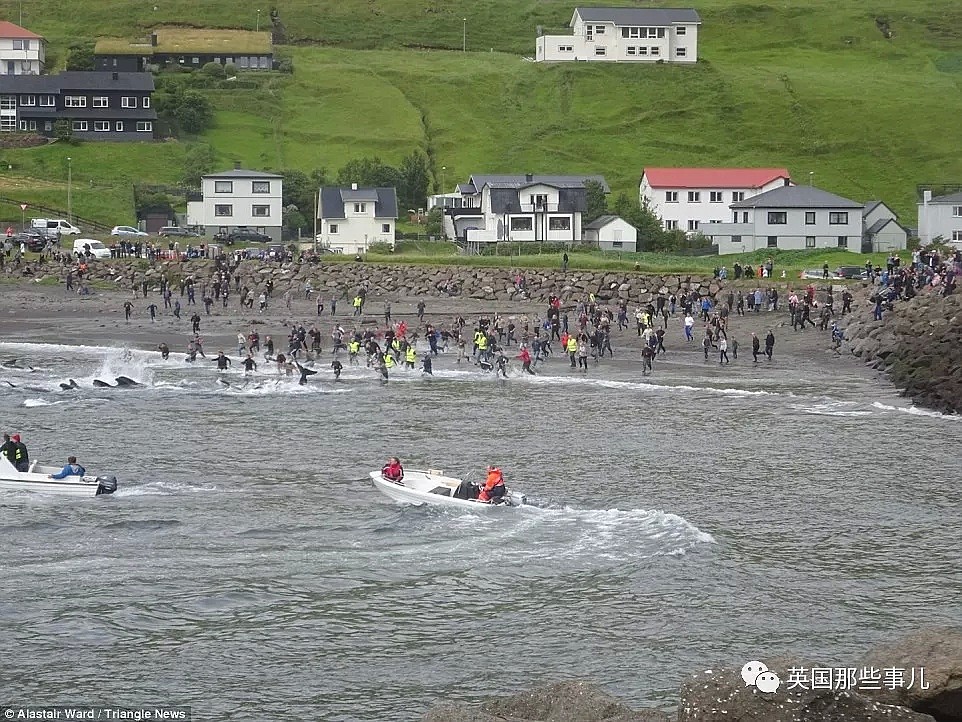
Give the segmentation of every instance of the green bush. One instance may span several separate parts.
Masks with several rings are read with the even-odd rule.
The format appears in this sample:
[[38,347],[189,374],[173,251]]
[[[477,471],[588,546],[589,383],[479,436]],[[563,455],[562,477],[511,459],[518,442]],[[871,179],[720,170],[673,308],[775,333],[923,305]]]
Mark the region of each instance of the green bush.
[[384,242],[377,242],[369,245],[367,252],[375,254],[390,254],[394,252],[391,244]]
[[220,79],[226,77],[225,66],[217,62],[208,62],[199,70],[203,75],[209,78],[216,79]]
[[238,70],[237,66],[233,63],[227,63],[222,67],[224,68],[225,76],[229,77],[237,75]]

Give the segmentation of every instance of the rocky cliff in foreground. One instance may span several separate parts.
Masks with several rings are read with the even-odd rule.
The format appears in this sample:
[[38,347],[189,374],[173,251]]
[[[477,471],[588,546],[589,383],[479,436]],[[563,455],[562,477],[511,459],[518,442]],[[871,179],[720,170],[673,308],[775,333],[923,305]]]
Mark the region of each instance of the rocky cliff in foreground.
[[[693,675],[682,684],[677,712],[670,714],[661,710],[633,709],[595,685],[582,681],[561,682],[517,694],[493,698],[477,706],[463,703],[440,703],[423,716],[423,722],[671,722],[841,722],[962,722],[962,629],[932,629],[913,634],[896,643],[874,650],[861,659],[841,667],[798,658],[771,659],[770,672],[781,680],[774,692],[760,690],[768,685],[746,683],[746,665],[725,665]],[[828,685],[814,683],[825,676],[814,669],[829,670]],[[872,683],[877,676],[879,689]]]
[[946,413],[962,413],[962,295],[952,294],[946,297],[928,292],[907,301],[897,301],[892,311],[885,311],[881,321],[873,320],[873,305],[867,302],[843,324],[846,338],[855,354],[876,368],[884,370],[903,394],[922,406]]

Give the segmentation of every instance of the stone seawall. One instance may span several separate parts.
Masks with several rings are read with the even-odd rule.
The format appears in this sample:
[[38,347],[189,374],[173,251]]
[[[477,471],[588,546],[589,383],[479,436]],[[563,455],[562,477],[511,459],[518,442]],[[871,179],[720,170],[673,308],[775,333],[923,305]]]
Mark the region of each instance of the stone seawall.
[[885,311],[881,322],[873,319],[873,303],[864,303],[845,325],[845,333],[854,354],[879,369],[884,370],[905,395],[920,405],[945,413],[962,413],[962,296],[955,294],[945,297],[928,290],[908,301],[897,301],[892,311]]

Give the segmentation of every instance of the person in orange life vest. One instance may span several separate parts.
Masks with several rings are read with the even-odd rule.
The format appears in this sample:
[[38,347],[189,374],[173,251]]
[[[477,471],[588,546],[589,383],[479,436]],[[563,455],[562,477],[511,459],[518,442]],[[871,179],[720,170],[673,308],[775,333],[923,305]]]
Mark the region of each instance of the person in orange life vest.
[[398,458],[396,457],[390,457],[387,464],[382,469],[382,476],[386,479],[395,483],[399,483],[402,481],[404,474],[402,466]]
[[505,493],[505,486],[502,472],[499,468],[492,466],[488,466],[486,481],[478,496],[478,501],[489,503],[496,503],[502,499]]

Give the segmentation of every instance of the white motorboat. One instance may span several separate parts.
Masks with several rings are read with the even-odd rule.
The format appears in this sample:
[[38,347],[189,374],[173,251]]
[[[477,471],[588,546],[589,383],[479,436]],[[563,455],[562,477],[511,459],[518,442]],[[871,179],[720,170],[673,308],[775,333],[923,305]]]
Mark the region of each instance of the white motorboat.
[[62,479],[51,479],[50,475],[59,473],[63,467],[44,466],[35,461],[31,463],[28,472],[19,472],[5,456],[0,455],[0,490],[20,490],[60,495],[91,496],[113,493],[117,487],[116,476],[68,476]]
[[381,471],[373,471],[369,473],[376,488],[391,499],[416,505],[442,505],[474,510],[488,510],[507,507],[519,507],[526,502],[525,495],[507,490],[502,501],[498,503],[482,502],[475,498],[463,498],[458,496],[459,490],[463,491],[470,485],[465,485],[462,479],[445,476],[441,470],[419,470],[405,469],[403,478],[399,483],[384,478]]

